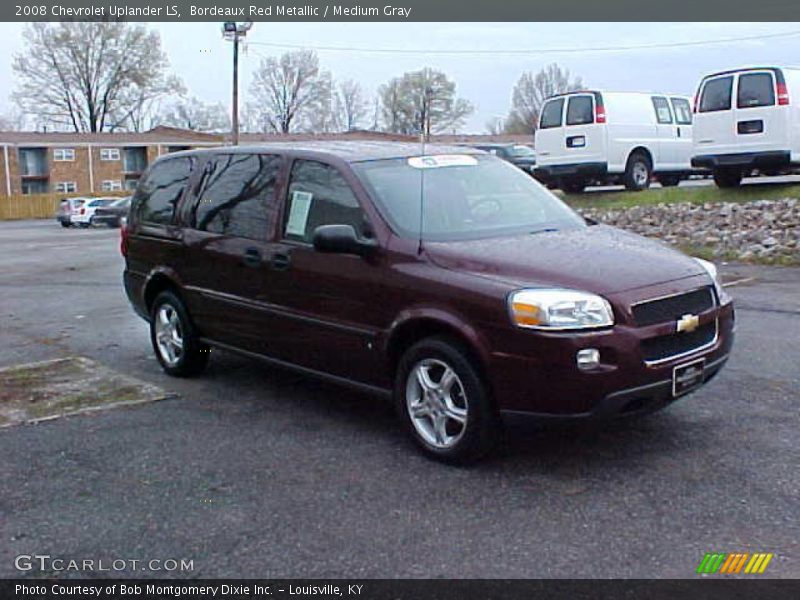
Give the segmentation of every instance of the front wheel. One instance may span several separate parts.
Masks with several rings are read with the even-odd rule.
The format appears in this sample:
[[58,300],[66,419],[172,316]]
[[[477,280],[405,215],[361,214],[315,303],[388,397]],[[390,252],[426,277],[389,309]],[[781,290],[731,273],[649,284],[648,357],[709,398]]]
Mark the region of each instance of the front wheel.
[[209,347],[200,342],[183,303],[177,295],[170,291],[164,291],[157,296],[151,309],[150,330],[151,340],[156,356],[164,371],[171,376],[187,377],[199,374],[205,369],[209,356]]
[[629,157],[623,179],[625,187],[630,191],[641,191],[647,189],[650,184],[652,170],[652,166],[650,160],[646,154],[640,151],[636,151]]
[[663,187],[673,187],[678,185],[681,180],[680,176],[670,175],[663,175],[658,177],[658,181],[660,182]]
[[499,424],[487,390],[467,351],[457,341],[442,337],[424,339],[411,347],[402,357],[397,372],[395,386],[395,402],[405,426],[414,441],[428,457],[452,464],[468,464],[481,458],[493,448],[498,437]]

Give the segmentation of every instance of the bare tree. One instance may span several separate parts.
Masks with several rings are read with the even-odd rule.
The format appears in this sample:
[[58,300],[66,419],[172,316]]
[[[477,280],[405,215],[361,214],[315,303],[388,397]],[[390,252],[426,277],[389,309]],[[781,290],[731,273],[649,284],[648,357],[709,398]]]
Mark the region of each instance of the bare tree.
[[405,73],[401,78],[395,78],[380,88],[380,92],[383,108],[385,126],[391,132],[410,134],[423,132],[426,136],[436,132],[455,130],[461,125],[466,117],[473,112],[473,107],[468,101],[456,97],[456,86],[444,73],[428,68],[418,71]]
[[368,113],[368,105],[364,97],[360,84],[353,80],[347,80],[339,83],[334,99],[334,109],[337,125],[340,130],[351,131],[361,128]]
[[226,107],[220,103],[206,103],[195,97],[184,97],[179,98],[168,104],[160,113],[158,120],[159,124],[182,128],[195,131],[212,132],[230,131],[231,123]]
[[503,118],[499,117],[494,117],[486,122],[486,131],[491,135],[497,135],[501,134],[505,132],[505,123]]
[[12,109],[12,110],[4,114],[0,115],[0,131],[20,131],[25,130],[27,120],[24,114],[17,110]]
[[583,85],[580,76],[570,80],[570,70],[562,69],[556,63],[552,63],[537,73],[527,72],[522,74],[513,90],[512,97],[512,107],[505,124],[505,133],[518,133],[531,134],[536,127],[542,106],[547,98],[554,95],[580,89]]
[[13,97],[22,110],[43,122],[77,131],[100,131],[130,126],[130,118],[144,103],[180,89],[181,84],[177,78],[165,75],[168,63],[157,32],[149,31],[143,26],[117,22],[65,22],[50,24],[38,22],[28,25],[24,31],[25,50],[14,56],[12,65],[18,83]]
[[251,91],[253,101],[250,105],[251,110],[256,111],[255,121],[259,123],[267,130],[283,133],[290,133],[299,125],[299,121],[309,117],[309,113],[319,101],[319,97],[324,94],[327,81],[324,73],[320,72],[318,58],[313,51],[299,50],[285,53],[278,59],[272,57],[262,60],[254,75]]
[[338,126],[334,107],[336,90],[330,73],[326,71],[321,71],[316,86],[316,94],[309,100],[308,109],[301,112],[298,119],[298,129],[312,133],[329,133],[337,130]]

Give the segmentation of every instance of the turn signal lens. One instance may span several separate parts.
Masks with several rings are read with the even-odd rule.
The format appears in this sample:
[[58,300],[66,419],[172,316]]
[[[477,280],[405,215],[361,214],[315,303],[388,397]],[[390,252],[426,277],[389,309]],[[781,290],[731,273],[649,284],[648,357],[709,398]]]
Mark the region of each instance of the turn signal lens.
[[513,316],[517,324],[521,326],[535,326],[540,324],[540,309],[536,306],[519,302],[512,303]]
[[509,308],[512,320],[518,326],[524,328],[563,330],[591,329],[610,326],[614,324],[613,311],[608,301],[601,297],[587,292],[563,289],[524,289],[514,292],[509,299]]

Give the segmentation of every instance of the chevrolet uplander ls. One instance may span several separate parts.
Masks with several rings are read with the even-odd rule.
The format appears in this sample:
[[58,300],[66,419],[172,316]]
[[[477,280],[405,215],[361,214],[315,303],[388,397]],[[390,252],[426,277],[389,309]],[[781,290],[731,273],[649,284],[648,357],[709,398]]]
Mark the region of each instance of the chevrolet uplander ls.
[[177,376],[197,375],[207,365],[209,347],[231,350],[392,397],[412,438],[429,455],[448,462],[473,461],[490,449],[504,420],[513,417],[601,417],[634,415],[654,411],[702,385],[722,369],[733,341],[734,309],[711,264],[686,256],[662,244],[581,218],[530,176],[494,156],[472,149],[382,142],[311,142],[173,153],[154,162],[135,194],[120,246],[126,259],[124,285],[135,310],[149,322],[154,351],[165,372]]

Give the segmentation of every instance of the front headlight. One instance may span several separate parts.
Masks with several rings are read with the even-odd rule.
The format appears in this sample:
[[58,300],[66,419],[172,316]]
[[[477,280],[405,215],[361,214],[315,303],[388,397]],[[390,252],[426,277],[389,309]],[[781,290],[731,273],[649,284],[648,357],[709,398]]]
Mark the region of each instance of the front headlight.
[[714,285],[720,304],[726,304],[730,298],[725,290],[724,290],[720,276],[716,267],[712,262],[699,258],[695,257],[695,259],[703,268],[706,271],[713,281]]
[[509,307],[512,321],[518,326],[524,328],[551,330],[565,330],[599,328],[613,325],[614,321],[612,309],[608,301],[601,297],[587,292],[563,289],[524,289],[512,293],[509,298]]

